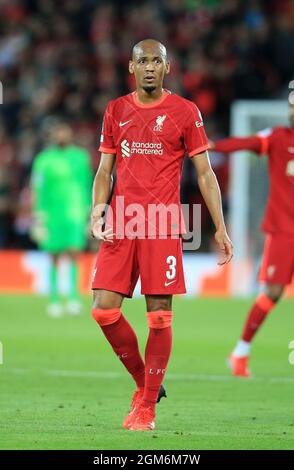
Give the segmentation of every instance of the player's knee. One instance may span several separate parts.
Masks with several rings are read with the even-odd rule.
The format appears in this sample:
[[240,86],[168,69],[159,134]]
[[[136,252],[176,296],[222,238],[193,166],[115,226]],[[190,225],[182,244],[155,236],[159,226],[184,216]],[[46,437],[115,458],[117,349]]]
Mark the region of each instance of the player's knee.
[[109,309],[120,308],[122,303],[121,296],[115,295],[114,294],[107,291],[99,290],[94,290],[93,293],[93,308],[96,309],[106,310]]
[[276,303],[280,298],[282,295],[284,290],[284,286],[276,284],[267,284],[266,287],[266,294],[272,301]]
[[94,319],[101,327],[110,325],[117,322],[120,318],[122,313],[121,314],[120,308],[108,309],[100,309],[92,308],[91,312]]
[[147,319],[149,327],[150,328],[157,329],[161,329],[169,327],[172,325],[172,311],[161,310],[157,311],[147,312]]
[[97,296],[95,297],[94,295],[93,308],[93,309],[104,310],[110,309],[114,306],[106,299],[103,299],[103,297]]
[[162,311],[170,311],[172,308],[172,296],[165,296],[161,298],[160,296],[146,296],[147,311],[149,312]]

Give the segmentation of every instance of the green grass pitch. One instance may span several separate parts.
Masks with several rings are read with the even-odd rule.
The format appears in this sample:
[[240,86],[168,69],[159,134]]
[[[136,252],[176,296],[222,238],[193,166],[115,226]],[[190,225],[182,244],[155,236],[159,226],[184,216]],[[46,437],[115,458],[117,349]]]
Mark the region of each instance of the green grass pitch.
[[[251,367],[254,376],[253,380],[233,379],[225,365],[225,358],[234,345],[251,301],[247,300],[177,298],[174,302],[174,346],[167,374],[164,381],[169,398],[161,401],[157,409],[157,430],[150,432],[131,432],[120,428],[134,389],[134,385],[89,314],[90,298],[85,300],[85,315],[78,317],[48,318],[45,313],[46,299],[39,297],[1,295],[0,300],[0,340],[3,346],[3,363],[0,367],[0,449],[131,449],[135,450],[148,449],[190,450],[213,449],[294,449],[293,389],[294,385],[294,366],[289,363],[289,342],[294,339],[294,300],[283,300],[272,313],[254,343]],[[127,300],[123,309],[127,317],[139,335],[142,352],[147,336],[144,300]]]

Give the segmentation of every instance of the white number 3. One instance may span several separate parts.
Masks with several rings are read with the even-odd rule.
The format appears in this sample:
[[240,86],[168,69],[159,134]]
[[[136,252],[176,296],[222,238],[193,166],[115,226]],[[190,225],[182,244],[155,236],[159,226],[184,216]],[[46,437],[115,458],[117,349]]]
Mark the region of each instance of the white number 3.
[[168,256],[166,260],[166,261],[169,266],[169,270],[166,271],[166,275],[167,279],[171,280],[175,278],[176,276],[176,263],[177,261],[175,257],[173,256]]

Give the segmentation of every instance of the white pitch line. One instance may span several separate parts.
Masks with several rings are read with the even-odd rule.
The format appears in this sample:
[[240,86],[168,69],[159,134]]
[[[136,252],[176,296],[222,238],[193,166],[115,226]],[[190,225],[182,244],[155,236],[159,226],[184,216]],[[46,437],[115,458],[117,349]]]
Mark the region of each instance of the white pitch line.
[[[43,375],[55,377],[80,378],[107,379],[105,380],[121,379],[127,376],[123,373],[115,372],[83,371],[74,370],[34,369],[10,368],[1,367],[0,372],[6,372],[18,375],[25,375],[37,373]],[[235,378],[229,375],[198,374],[167,373],[166,378],[171,380],[180,381],[205,381],[220,382],[236,380]],[[277,384],[286,383],[294,383],[294,377],[255,377],[249,380],[239,379],[247,383],[256,382],[279,383]]]
[[123,374],[116,372],[108,372],[88,371],[84,371],[64,370],[45,370],[44,373],[46,375],[61,377],[78,377],[91,378],[112,379],[119,379],[123,377]]

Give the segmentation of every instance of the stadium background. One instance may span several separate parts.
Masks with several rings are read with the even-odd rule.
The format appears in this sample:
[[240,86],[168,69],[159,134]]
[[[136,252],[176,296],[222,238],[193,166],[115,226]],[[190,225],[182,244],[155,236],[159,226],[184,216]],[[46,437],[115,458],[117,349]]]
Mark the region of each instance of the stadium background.
[[[230,129],[230,107],[236,100],[269,99],[288,99],[289,81],[293,79],[294,49],[294,3],[290,0],[169,0],[145,1],[49,0],[0,0],[0,79],[3,85],[3,102],[0,106],[0,323],[0,354],[3,346],[2,385],[3,409],[1,448],[176,448],[293,448],[293,424],[289,414],[292,403],[293,368],[288,361],[288,346],[293,328],[293,300],[281,303],[259,336],[253,367],[259,379],[249,384],[235,382],[225,373],[224,359],[236,338],[251,300],[177,299],[175,310],[185,314],[184,325],[179,314],[175,319],[175,348],[167,381],[171,403],[178,410],[173,416],[176,432],[170,432],[169,406],[161,409],[159,424],[164,430],[159,439],[132,437],[132,441],[121,431],[117,431],[122,416],[114,414],[118,408],[127,410],[128,396],[122,397],[116,384],[131,387],[86,314],[76,319],[64,317],[55,323],[45,315],[46,299],[41,296],[14,295],[15,293],[46,292],[46,256],[37,253],[29,234],[31,221],[29,179],[33,158],[46,142],[48,126],[57,120],[65,118],[73,126],[77,143],[86,147],[92,155],[93,173],[97,168],[100,159],[97,150],[103,112],[108,100],[132,90],[133,84],[126,69],[132,45],[143,38],[153,37],[167,44],[173,71],[166,81],[166,87],[196,102],[203,114],[208,135],[212,138],[226,136]],[[188,279],[190,294],[229,295],[227,273],[212,268],[213,230],[206,209],[202,206],[202,244],[196,259],[190,256]],[[225,215],[230,207],[229,184],[230,180],[228,156],[211,152],[212,164],[221,185]],[[186,158],[182,183],[182,202],[198,203],[201,199],[190,163]],[[86,311],[90,308],[88,283],[93,255],[85,253],[81,261],[82,272],[81,283]],[[141,338],[146,332],[136,310],[144,311],[143,301],[135,300],[126,309]],[[196,264],[202,284],[195,285],[189,273],[195,273]],[[97,247],[89,242],[89,252]]]
[[[293,21],[294,11],[293,2],[287,1],[186,0],[135,2],[113,2],[68,0],[59,4],[54,0],[31,1],[2,1],[0,3],[0,65],[1,81],[4,86],[4,101],[0,108],[0,249],[36,249],[29,235],[31,222],[29,179],[33,158],[46,143],[48,126],[57,120],[66,119],[74,128],[77,143],[87,148],[92,156],[93,173],[97,169],[99,158],[97,148],[103,113],[108,100],[130,91],[134,85],[127,68],[131,46],[144,37],[154,37],[167,44],[173,72],[166,79],[166,87],[196,102],[203,114],[208,135],[212,139],[227,135],[229,131],[230,106],[235,100],[246,99],[286,98],[289,81],[293,78],[294,48]],[[223,295],[230,290],[225,277],[217,272],[211,271],[214,259],[202,257],[203,269],[193,275],[195,287],[193,292],[218,293]],[[212,164],[221,186],[225,216],[230,206],[229,191],[229,169],[228,156],[211,152]],[[181,195],[182,203],[202,203],[191,162],[186,158],[183,174]],[[202,205],[202,240],[199,252],[208,253],[213,251],[213,227],[205,205]],[[46,262],[44,258],[42,274],[36,272],[21,259],[18,263],[18,278],[29,277],[27,287],[22,286],[23,292],[27,288],[34,290],[35,277],[46,277]],[[9,274],[0,279],[1,291],[13,290]],[[1,254],[2,265],[9,269],[12,253]],[[203,270],[207,271],[205,278],[198,279]],[[85,272],[88,265],[81,261]],[[211,288],[202,287],[208,282]],[[95,250],[94,244],[88,248]]]

